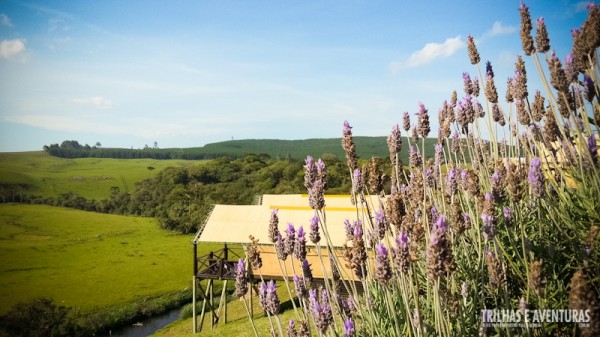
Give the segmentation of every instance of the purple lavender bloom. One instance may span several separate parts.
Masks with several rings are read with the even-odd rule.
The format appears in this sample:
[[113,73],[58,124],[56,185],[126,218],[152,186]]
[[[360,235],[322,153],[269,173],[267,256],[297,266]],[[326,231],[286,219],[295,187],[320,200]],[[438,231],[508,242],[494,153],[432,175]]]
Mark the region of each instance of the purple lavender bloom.
[[238,262],[234,264],[234,268],[236,273],[235,290],[235,295],[239,297],[243,296],[247,293],[248,289],[247,281],[246,276],[246,270],[245,261],[240,258]]
[[536,199],[542,196],[544,191],[545,178],[542,171],[541,167],[542,163],[539,157],[532,158],[529,166],[528,179],[530,187],[530,193],[532,198]]
[[296,293],[297,297],[301,298],[305,298],[306,297],[308,292],[307,289],[306,284],[303,278],[297,275],[294,275],[293,278]]
[[591,134],[588,138],[587,143],[589,152],[590,152],[591,157],[594,164],[598,164],[598,150],[596,138],[595,134]]
[[266,287],[265,300],[266,307],[264,309],[275,315],[279,313],[280,307],[280,302],[277,294],[275,281],[271,280],[267,285]]
[[362,238],[363,234],[362,223],[360,220],[354,222],[354,229],[353,234],[355,238]]
[[307,156],[304,167],[305,171],[304,180],[304,186],[310,191],[314,183],[317,179],[318,173],[317,168],[313,159],[311,156]]
[[375,268],[375,277],[380,283],[385,284],[388,282],[392,275],[390,263],[388,256],[389,254],[387,249],[384,244],[380,242],[376,247]]
[[513,217],[512,215],[512,211],[510,207],[507,206],[503,208],[503,215],[506,222],[508,223],[512,222]]
[[343,124],[343,135],[346,136],[351,136],[352,134],[351,130],[352,128],[347,120],[345,120]]
[[312,209],[317,210],[321,210],[325,206],[324,191],[324,184],[322,180],[318,179],[313,183],[312,188],[308,190],[309,198],[309,205]]
[[310,221],[310,230],[309,239],[310,239],[312,243],[316,244],[320,241],[319,226],[319,218],[316,214]]
[[353,177],[352,181],[353,189],[355,194],[360,194],[362,191],[364,187],[361,171],[359,169],[355,169],[353,173]]
[[456,169],[450,169],[446,178],[446,190],[449,195],[455,195],[458,187],[457,185],[456,174]]
[[465,93],[469,95],[473,94],[472,85],[472,81],[469,74],[467,72],[463,72],[463,76],[464,88]]
[[384,238],[388,225],[382,208],[378,209],[380,210],[375,211],[375,218],[374,229],[376,233],[377,237],[378,240],[382,240]]
[[435,206],[432,205],[430,210],[432,219],[432,223],[433,222],[437,221],[438,217],[438,212]]
[[288,253],[286,247],[286,240],[282,237],[281,233],[277,233],[277,238],[275,244],[276,253],[278,258],[279,259],[283,261],[287,259]]
[[401,248],[408,247],[408,236],[406,232],[401,232],[398,234],[398,238],[395,240],[398,247]]
[[488,61],[486,63],[486,76],[491,76],[493,79],[494,75],[494,74],[491,63],[492,62]]
[[344,322],[344,332],[343,336],[346,337],[352,337],[354,336],[355,328],[354,324],[351,318],[349,316]]
[[294,257],[301,261],[305,260],[306,258],[307,251],[306,250],[306,245],[305,232],[302,226],[301,225],[298,229],[294,246],[293,251],[294,253]]
[[286,228],[285,234],[286,232],[286,237],[284,241],[285,243],[286,254],[291,256],[294,252],[295,241],[295,229],[292,223],[288,223],[287,230]]
[[496,231],[493,215],[485,213],[482,213],[481,218],[483,222],[483,235],[486,242],[491,240],[495,237]]
[[347,239],[348,238],[352,238],[354,234],[354,224],[353,226],[347,218],[345,221],[344,219],[344,226]]
[[290,319],[289,322],[287,329],[287,331],[288,337],[296,337],[297,335],[297,333],[295,325],[295,321],[292,319]]
[[[333,314],[329,303],[327,297],[322,295],[320,298],[317,295],[317,290],[312,288],[309,292],[309,310],[314,320],[316,326],[319,331],[324,334],[328,328],[333,322]],[[326,296],[326,290],[325,293]]]
[[261,283],[259,286],[259,292],[258,290],[259,299],[259,304],[262,308],[266,310],[267,306],[266,293],[267,295],[267,287],[266,283],[262,282]]
[[304,278],[307,282],[311,282],[313,278],[311,267],[307,260],[303,260],[305,261],[302,261],[302,269]]
[[493,194],[490,192],[486,192],[484,197],[486,201],[492,201],[492,202],[494,201]]

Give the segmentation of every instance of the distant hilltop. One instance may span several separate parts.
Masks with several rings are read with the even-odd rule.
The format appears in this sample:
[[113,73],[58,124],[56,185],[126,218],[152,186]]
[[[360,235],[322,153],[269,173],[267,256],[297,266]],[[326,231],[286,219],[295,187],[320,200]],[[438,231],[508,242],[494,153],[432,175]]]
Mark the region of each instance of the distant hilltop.
[[[53,156],[64,158],[107,158],[130,159],[148,158],[157,159],[173,159],[196,160],[213,159],[221,157],[228,157],[234,159],[243,157],[248,154],[265,155],[271,158],[295,161],[303,160],[309,155],[317,158],[325,156],[334,156],[341,160],[345,157],[341,144],[341,138],[323,138],[319,139],[291,140],[263,139],[232,140],[207,144],[203,147],[183,148],[167,148],[147,147],[143,149],[111,148],[83,145],[73,140],[64,141],[60,144],[44,145],[44,151]],[[374,156],[382,158],[389,157],[389,153],[385,136],[375,137],[355,136],[353,138],[356,145],[357,153],[360,158],[368,159]],[[433,149],[437,139],[425,139],[425,150],[427,154],[433,153]],[[407,163],[408,153],[408,145],[405,139],[399,158]]]

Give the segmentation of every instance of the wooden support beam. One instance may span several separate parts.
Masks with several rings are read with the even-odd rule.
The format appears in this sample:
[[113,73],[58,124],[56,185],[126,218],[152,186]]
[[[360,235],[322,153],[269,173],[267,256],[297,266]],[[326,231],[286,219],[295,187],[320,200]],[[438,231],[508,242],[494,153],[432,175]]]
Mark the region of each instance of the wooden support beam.
[[196,279],[196,275],[194,275],[192,281],[193,302],[192,314],[193,316],[193,334],[197,334],[197,321],[196,302]]

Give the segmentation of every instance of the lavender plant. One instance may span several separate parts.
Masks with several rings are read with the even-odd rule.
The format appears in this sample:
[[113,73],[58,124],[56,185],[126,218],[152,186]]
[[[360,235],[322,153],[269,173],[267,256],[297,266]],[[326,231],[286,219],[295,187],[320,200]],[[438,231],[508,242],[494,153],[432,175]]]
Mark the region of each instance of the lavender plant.
[[[401,116],[410,156],[409,166],[405,168],[398,159],[402,144],[400,125],[395,123],[387,140],[391,171],[381,175],[376,160],[368,159],[363,166],[357,156],[349,121],[343,123],[342,138],[358,216],[343,223],[326,223],[323,194],[326,188],[326,169],[321,160],[316,164],[311,156],[306,159],[305,184],[315,216],[308,224],[310,241],[320,250],[336,251],[327,230],[327,226],[345,226],[347,245],[331,259],[332,270],[347,264],[359,281],[335,280],[334,271],[321,288],[315,288],[310,276],[310,265],[304,259],[302,273],[293,278],[297,316],[319,336],[382,336],[565,335],[600,336],[600,169],[599,165],[600,85],[599,49],[600,45],[600,5],[589,4],[587,19],[580,28],[573,31],[573,50],[563,63],[553,50],[543,17],[536,20],[535,38],[528,6],[520,4],[522,50],[525,56],[516,59],[514,72],[506,83],[505,102],[500,101],[491,62],[485,63],[485,76],[481,76],[479,52],[472,36],[467,37],[468,57],[484,86],[481,94],[478,79],[462,71],[465,96],[459,99],[455,90],[439,110],[440,133],[431,159],[416,142],[430,135],[429,111],[423,104],[418,104],[416,123],[412,126],[409,111]],[[517,326],[485,325],[482,311],[488,309],[511,310],[565,309],[588,310],[589,324],[539,322]],[[305,234],[302,228],[287,227],[286,236],[296,238],[289,243],[271,225],[270,236],[282,254],[301,260],[305,253]],[[280,306],[274,304],[273,286],[262,285],[262,302],[267,312],[277,315]],[[534,63],[543,87],[528,89],[526,62]],[[290,337],[297,334],[297,324],[291,322],[287,330]],[[254,266],[260,259],[250,253],[248,260]],[[338,293],[341,286],[349,292],[345,299]],[[240,277],[240,295],[245,290]],[[277,221],[275,211],[270,222]]]

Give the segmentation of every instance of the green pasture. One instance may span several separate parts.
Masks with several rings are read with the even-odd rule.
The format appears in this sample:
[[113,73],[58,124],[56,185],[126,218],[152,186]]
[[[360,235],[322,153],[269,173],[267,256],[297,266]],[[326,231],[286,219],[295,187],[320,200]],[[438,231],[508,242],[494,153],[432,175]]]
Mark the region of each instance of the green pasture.
[[[128,302],[141,296],[149,296],[183,289],[190,286],[192,271],[192,236],[175,234],[159,229],[155,219],[101,214],[48,206],[31,205],[0,204],[0,314],[6,313],[15,303],[27,301],[40,297],[50,297],[58,304],[88,311],[96,307],[104,307]],[[56,161],[46,161],[46,165],[52,165]]]
[[18,184],[28,186],[24,193],[45,196],[55,196],[65,193],[72,192],[89,199],[103,199],[109,195],[110,188],[114,186],[119,187],[121,191],[133,191],[136,182],[153,176],[163,169],[170,166],[186,166],[198,164],[200,161],[140,159],[124,159],[90,158],[67,159],[54,157],[41,152],[0,153],[0,184]]

